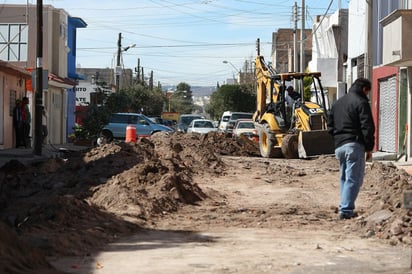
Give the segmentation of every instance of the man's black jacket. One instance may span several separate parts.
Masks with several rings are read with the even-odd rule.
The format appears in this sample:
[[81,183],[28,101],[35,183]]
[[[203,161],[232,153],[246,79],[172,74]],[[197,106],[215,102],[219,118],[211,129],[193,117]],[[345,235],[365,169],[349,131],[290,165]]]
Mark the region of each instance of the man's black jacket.
[[365,151],[372,151],[374,144],[374,136],[375,128],[369,103],[367,96],[363,92],[358,86],[352,86],[347,94],[336,101],[331,110],[328,120],[328,132],[333,135],[335,148],[339,147],[347,143],[354,142],[359,142],[365,146]]

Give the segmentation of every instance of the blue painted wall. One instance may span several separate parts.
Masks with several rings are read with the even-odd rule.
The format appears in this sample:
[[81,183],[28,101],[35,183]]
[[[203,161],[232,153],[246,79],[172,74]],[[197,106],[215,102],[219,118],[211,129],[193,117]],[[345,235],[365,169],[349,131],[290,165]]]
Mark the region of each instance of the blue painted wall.
[[[75,17],[68,17],[68,46],[70,50],[68,54],[68,77],[73,80],[78,80],[83,78],[76,74],[76,40],[77,28],[84,28],[88,26],[81,18]],[[75,89],[68,89],[67,92],[67,122],[66,126],[67,130],[66,143],[68,140],[68,135],[74,132],[75,121],[76,99],[76,94]]]

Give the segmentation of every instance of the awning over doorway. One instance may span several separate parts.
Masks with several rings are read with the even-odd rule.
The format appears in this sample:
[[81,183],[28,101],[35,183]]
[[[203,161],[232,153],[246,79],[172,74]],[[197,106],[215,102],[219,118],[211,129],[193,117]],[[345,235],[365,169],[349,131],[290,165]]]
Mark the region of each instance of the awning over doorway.
[[49,82],[49,86],[50,85],[57,87],[70,89],[75,87],[77,84],[76,82],[68,78],[63,78],[52,73],[49,73],[48,78]]

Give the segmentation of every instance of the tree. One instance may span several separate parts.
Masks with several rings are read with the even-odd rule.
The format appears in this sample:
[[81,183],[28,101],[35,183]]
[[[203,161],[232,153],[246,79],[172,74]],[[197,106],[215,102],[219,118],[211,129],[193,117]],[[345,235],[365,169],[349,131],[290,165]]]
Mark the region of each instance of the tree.
[[[305,101],[310,101],[311,97],[311,89],[313,82],[313,81],[312,77],[304,77],[303,79],[303,83],[304,89],[303,93]],[[307,68],[305,72],[310,72]]]
[[126,94],[130,101],[130,105],[129,112],[135,112],[142,113],[149,116],[160,116],[162,111],[164,102],[164,98],[162,93],[160,89],[156,88],[150,89],[149,87],[141,85],[142,84],[138,84],[121,91]]
[[130,108],[131,110],[131,103],[130,99],[126,93],[124,92],[120,92],[116,93],[111,93],[106,100],[105,104],[107,108],[110,113],[121,112],[127,112]]
[[87,119],[84,120],[82,126],[85,131],[85,137],[88,139],[95,139],[98,135],[103,127],[109,122],[109,118],[111,113],[106,106],[90,105],[89,105],[87,109]]
[[224,111],[254,112],[256,108],[256,96],[251,85],[223,85],[211,95],[210,104],[206,110],[212,118],[216,119],[220,117]]
[[176,90],[169,98],[170,108],[172,112],[188,113],[192,113],[194,109],[193,102],[193,98],[191,88],[189,84],[182,82],[177,85]]

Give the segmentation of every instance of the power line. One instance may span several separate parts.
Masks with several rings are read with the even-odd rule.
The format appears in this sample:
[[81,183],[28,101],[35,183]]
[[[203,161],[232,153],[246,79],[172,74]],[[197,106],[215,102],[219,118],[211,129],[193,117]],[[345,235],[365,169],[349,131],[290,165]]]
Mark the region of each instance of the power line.
[[[135,46],[135,48],[177,48],[181,47],[185,48],[190,47],[206,47],[227,46],[252,46],[256,44],[254,43],[250,42],[246,42],[242,43],[222,43],[194,44],[171,45],[153,45],[139,46]],[[101,50],[108,49],[114,49],[114,47],[100,47],[98,48],[77,48],[77,50],[90,50],[103,49]],[[262,44],[266,44],[270,45],[272,43],[270,42],[265,42]]]

